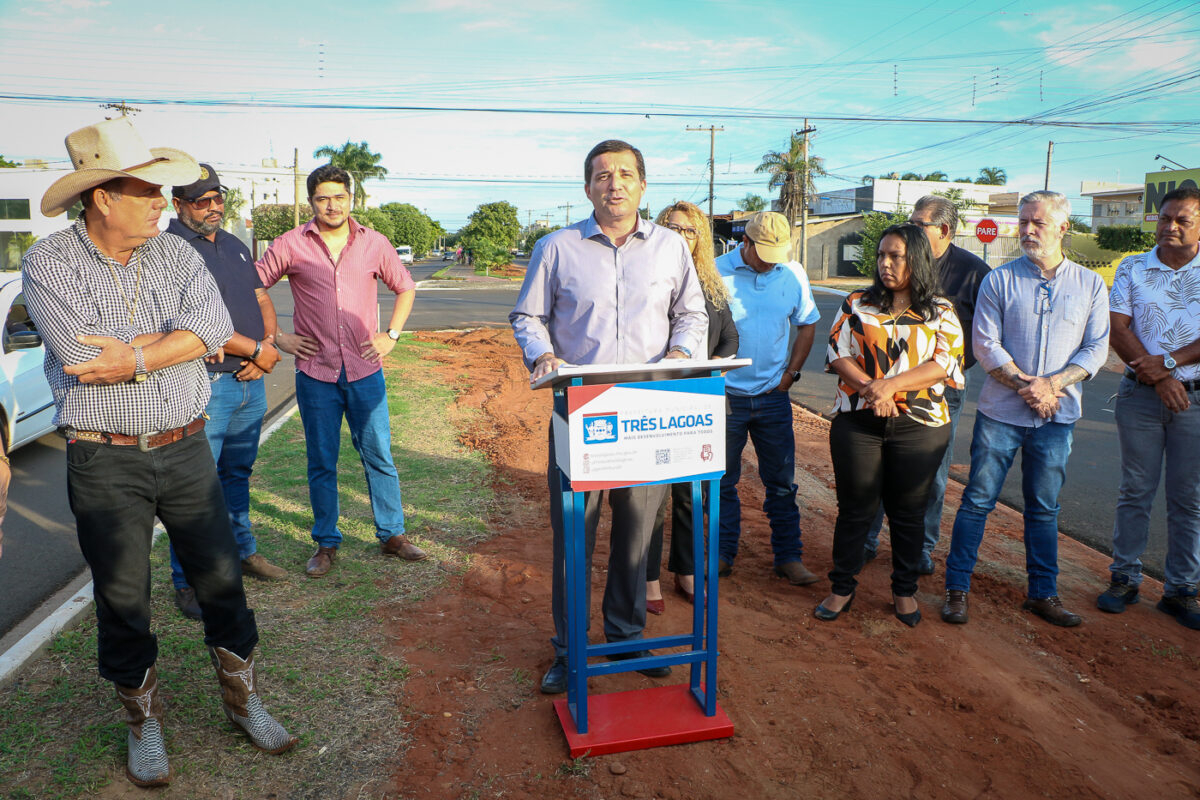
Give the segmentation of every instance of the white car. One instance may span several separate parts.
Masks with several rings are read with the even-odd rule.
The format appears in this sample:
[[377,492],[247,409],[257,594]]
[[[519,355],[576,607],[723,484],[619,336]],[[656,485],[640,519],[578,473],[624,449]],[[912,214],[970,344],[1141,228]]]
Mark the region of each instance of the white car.
[[402,245],[395,248],[402,264],[413,265],[413,251],[411,246],[406,245]]
[[26,310],[22,292],[22,281],[19,273],[0,274],[0,310],[4,315],[4,327],[0,334],[0,419],[10,451],[29,443],[54,430],[53,419],[55,410],[50,388],[43,372],[44,349],[42,339]]

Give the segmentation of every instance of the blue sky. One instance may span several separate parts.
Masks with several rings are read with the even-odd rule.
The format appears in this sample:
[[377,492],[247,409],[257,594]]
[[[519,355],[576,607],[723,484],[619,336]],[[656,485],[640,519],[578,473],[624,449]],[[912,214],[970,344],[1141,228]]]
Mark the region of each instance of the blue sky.
[[[65,165],[64,134],[103,117],[98,102],[127,100],[143,109],[134,119],[149,144],[179,147],[206,161],[252,173],[266,156],[287,164],[298,147],[302,174],[318,165],[314,148],[362,139],[383,156],[389,179],[366,184],[372,203],[411,202],[455,231],[478,204],[506,199],[518,207],[521,222],[542,217],[560,225],[589,211],[582,189],[582,157],[601,138],[624,138],[644,150],[648,167],[648,201],[654,212],[675,199],[706,200],[709,135],[686,127],[724,127],[716,136],[716,211],[727,211],[747,192],[768,195],[764,177],[753,172],[764,152],[782,148],[806,115],[817,129],[810,146],[833,175],[817,182],[822,192],[855,186],[864,174],[942,170],[952,178],[976,175],[982,166],[1004,167],[1014,189],[1041,189],[1048,141],[1055,141],[1051,186],[1073,197],[1078,214],[1091,211],[1077,199],[1081,180],[1140,182],[1159,153],[1192,168],[1200,166],[1200,32],[1194,0],[1128,0],[1094,5],[970,0],[963,2],[667,2],[491,3],[472,0],[271,4],[214,2],[181,4],[132,0],[0,0],[0,152],[9,158],[44,158]],[[1070,125],[1004,125],[1017,119]]]

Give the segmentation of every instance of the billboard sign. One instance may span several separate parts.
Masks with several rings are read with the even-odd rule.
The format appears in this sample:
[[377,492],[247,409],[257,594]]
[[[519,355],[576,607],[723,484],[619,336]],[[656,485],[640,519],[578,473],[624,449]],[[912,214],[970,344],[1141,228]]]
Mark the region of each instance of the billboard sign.
[[1156,229],[1162,198],[1169,192],[1177,188],[1185,187],[1200,188],[1200,169],[1189,169],[1187,170],[1168,170],[1146,173],[1145,180],[1143,221],[1141,227],[1143,231],[1152,231]]

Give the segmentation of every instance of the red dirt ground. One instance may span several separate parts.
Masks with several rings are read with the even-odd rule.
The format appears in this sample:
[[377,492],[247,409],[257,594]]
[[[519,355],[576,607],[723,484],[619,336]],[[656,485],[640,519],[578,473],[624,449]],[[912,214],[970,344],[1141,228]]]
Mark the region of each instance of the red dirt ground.
[[[1141,603],[1120,616],[1103,615],[1093,605],[1107,578],[1107,557],[1065,537],[1060,546],[1060,590],[1066,605],[1086,618],[1082,626],[1064,631],[1020,611],[1025,579],[1019,514],[999,508],[989,522],[971,598],[971,623],[961,627],[941,623],[942,563],[961,487],[951,482],[936,575],[923,578],[918,599],[926,620],[911,631],[891,616],[888,548],[864,569],[855,607],[835,623],[816,622],[811,611],[829,589],[826,582],[798,589],[775,577],[755,469],[745,470],[742,551],[732,576],[720,581],[719,700],[737,731],[730,739],[598,757],[572,765],[550,700],[536,691],[550,658],[550,540],[544,472],[549,393],[532,391],[508,331],[426,335],[453,346],[437,355],[445,374],[458,382],[458,405],[482,413],[462,441],[485,452],[499,473],[495,489],[504,502],[492,522],[494,538],[479,546],[472,567],[437,596],[411,609],[388,609],[388,635],[413,669],[400,701],[415,744],[399,755],[393,786],[394,797],[647,798],[1127,798],[1145,795],[1200,798],[1200,637],[1154,609],[1162,585],[1147,579]],[[806,562],[818,574],[828,572],[835,508],[825,420],[797,408],[795,430]],[[647,635],[686,631],[691,607],[668,591],[666,615],[650,618]],[[593,693],[652,685],[652,680],[631,673],[592,680]],[[602,527],[597,562],[601,581],[605,532]],[[686,681],[680,669],[667,682]]]

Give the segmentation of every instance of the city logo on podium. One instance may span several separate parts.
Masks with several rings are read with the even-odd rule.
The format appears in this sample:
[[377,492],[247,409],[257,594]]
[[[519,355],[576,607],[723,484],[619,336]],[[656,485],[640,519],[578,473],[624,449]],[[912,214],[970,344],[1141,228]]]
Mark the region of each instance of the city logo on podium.
[[702,445],[700,457],[703,462],[713,461],[714,456],[712,444],[705,444]]
[[597,414],[583,414],[583,428],[584,444],[595,444],[616,442],[618,438],[618,414],[606,412]]

